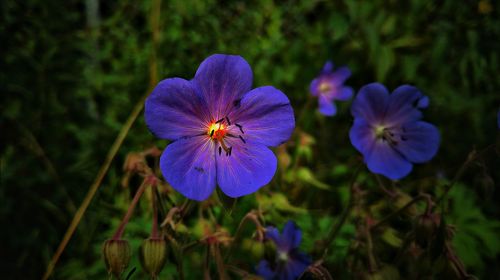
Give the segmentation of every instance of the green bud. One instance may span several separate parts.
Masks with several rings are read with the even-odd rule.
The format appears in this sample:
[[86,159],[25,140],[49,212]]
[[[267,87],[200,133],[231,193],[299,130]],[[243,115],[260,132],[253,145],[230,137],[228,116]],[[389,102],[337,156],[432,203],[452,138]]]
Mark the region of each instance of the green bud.
[[140,248],[140,260],[144,271],[151,275],[152,278],[155,279],[161,271],[166,261],[167,251],[167,245],[165,239],[153,238],[148,238],[143,241]]
[[108,273],[115,275],[118,279],[125,270],[129,264],[131,256],[130,252],[130,248],[129,244],[127,240],[115,239],[111,239],[104,242],[102,250],[103,255]]

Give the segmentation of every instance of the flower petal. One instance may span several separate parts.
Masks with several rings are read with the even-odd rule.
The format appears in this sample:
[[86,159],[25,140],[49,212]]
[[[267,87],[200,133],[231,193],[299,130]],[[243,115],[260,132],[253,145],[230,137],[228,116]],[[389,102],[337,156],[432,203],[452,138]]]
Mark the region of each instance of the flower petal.
[[327,116],[334,116],[336,113],[336,107],[333,101],[334,100],[330,100],[325,97],[321,95],[320,95],[318,99],[319,105],[319,112],[324,115]]
[[289,278],[286,279],[298,279],[312,263],[311,257],[306,254],[298,251],[296,251],[291,254],[290,255],[290,259],[287,264],[286,269]]
[[[422,114],[419,108],[419,103],[422,102],[420,105],[426,105],[425,96],[415,87],[407,85],[403,85],[394,90],[394,91],[390,96],[386,114],[385,118],[387,125],[395,124],[399,124],[413,121],[418,120],[422,118]],[[428,104],[428,97],[427,102]]]
[[351,111],[352,115],[356,118],[362,118],[371,123],[377,123],[382,121],[384,116],[385,112],[389,99],[389,94],[386,88],[382,84],[378,83],[372,83],[362,87],[356,97],[351,107]]
[[321,81],[321,78],[316,78],[311,82],[310,87],[309,89],[312,96],[318,96],[320,94],[319,89],[319,85]]
[[207,199],[214,190],[216,183],[215,147],[212,141],[208,141],[206,136],[197,136],[191,138],[178,140],[167,146],[160,159],[160,167],[167,182],[176,190],[185,196],[190,199],[201,201]]
[[230,55],[214,54],[204,60],[199,67],[195,75],[194,79],[200,87],[203,96],[210,108],[212,114],[212,118],[217,120],[226,116],[233,107],[235,101],[239,100],[243,95],[251,89],[253,74],[249,64],[240,56]]
[[208,117],[208,112],[206,104],[195,87],[191,82],[178,78],[172,78],[161,81],[145,101],[145,122],[153,134],[159,138],[173,140],[187,136],[193,136],[204,132],[203,120]]
[[273,152],[265,146],[257,143],[248,142],[244,143],[237,139],[227,139],[226,145],[232,148],[231,156],[227,156],[224,152],[216,155],[217,169],[217,180],[218,184],[224,193],[232,198],[243,196],[254,192],[271,181],[275,173],[277,166],[277,159]]
[[414,122],[404,125],[405,132],[401,135],[401,141],[398,142],[396,149],[400,152],[410,161],[416,163],[422,163],[428,161],[435,156],[439,147],[440,137],[438,129],[433,125],[429,123],[421,121]]
[[353,89],[350,87],[348,87],[344,86],[346,87],[341,87],[333,96],[335,100],[346,101],[352,98],[353,94]]
[[361,153],[365,156],[370,152],[371,152],[372,148],[376,141],[376,139],[373,128],[363,119],[359,118],[356,118],[353,125],[350,130],[349,134],[350,140],[353,146]]
[[323,74],[327,73],[331,73],[333,69],[334,65],[332,61],[330,61],[330,60],[326,62],[323,67],[321,73]]
[[299,247],[301,240],[302,233],[301,231],[293,221],[289,221],[284,225],[282,236],[287,246],[288,246],[288,250],[294,249]]
[[393,180],[400,179],[404,177],[409,174],[412,169],[412,164],[406,159],[402,155],[386,142],[380,139],[375,142],[368,154],[364,154],[367,165],[370,171],[374,173],[383,175]]
[[265,86],[254,89],[243,96],[238,107],[229,115],[232,121],[241,125],[244,132],[242,135],[247,141],[258,143],[268,146],[278,146],[289,139],[295,126],[294,112],[286,95],[274,87],[269,86]]
[[266,226],[265,237],[272,240],[275,243],[279,248],[282,243],[282,239],[278,229],[272,226],[268,226],[267,228]]
[[329,80],[335,85],[339,85],[343,83],[351,76],[351,72],[349,68],[344,66],[345,67],[340,67],[336,69],[333,73],[329,75]]
[[261,260],[257,266],[256,269],[256,273],[260,276],[264,278],[266,280],[272,280],[276,276],[276,272],[271,269],[269,262],[265,260]]

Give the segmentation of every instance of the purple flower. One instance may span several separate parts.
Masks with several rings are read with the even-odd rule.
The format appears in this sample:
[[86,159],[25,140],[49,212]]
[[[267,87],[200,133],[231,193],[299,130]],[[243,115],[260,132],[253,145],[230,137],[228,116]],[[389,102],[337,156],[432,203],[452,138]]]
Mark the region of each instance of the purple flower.
[[352,105],[351,112],[354,117],[354,123],[350,131],[350,140],[355,148],[362,153],[369,170],[374,173],[381,174],[391,179],[399,179],[409,174],[412,169],[412,163],[422,163],[430,160],[437,152],[440,140],[439,132],[436,127],[426,122],[421,121],[422,115],[421,109],[426,108],[429,104],[429,99],[420,92],[416,87],[405,85],[399,87],[390,95],[385,87],[378,83],[371,83],[361,88]]
[[331,61],[327,61],[324,66],[319,76],[311,82],[310,89],[311,94],[318,97],[319,107],[320,113],[326,116],[334,116],[336,113],[336,107],[333,101],[338,100],[345,101],[350,99],[353,94],[353,90],[351,87],[343,86],[345,80],[350,77],[351,73],[347,67],[341,67],[334,71],[333,70],[333,64]]
[[270,263],[266,260],[260,261],[256,268],[257,274],[267,280],[275,279],[288,280],[297,279],[307,268],[312,262],[311,258],[306,254],[298,250],[301,240],[301,230],[291,221],[289,221],[285,224],[282,235],[275,227],[267,227],[265,236],[275,242],[276,248],[276,259],[274,263]]
[[251,68],[241,56],[215,54],[204,60],[199,67],[193,79],[188,81],[180,78],[172,78],[161,81],[146,100],[145,107],[145,121],[150,130],[159,138],[172,140],[161,156],[160,165],[163,175],[173,188],[188,198],[200,201],[208,198],[218,184],[224,193],[231,197],[238,197],[252,193],[268,183],[273,177],[277,167],[277,159],[268,146],[279,146],[290,137],[295,125],[293,110],[287,97],[279,90],[270,86],[261,87],[251,90],[253,76]]

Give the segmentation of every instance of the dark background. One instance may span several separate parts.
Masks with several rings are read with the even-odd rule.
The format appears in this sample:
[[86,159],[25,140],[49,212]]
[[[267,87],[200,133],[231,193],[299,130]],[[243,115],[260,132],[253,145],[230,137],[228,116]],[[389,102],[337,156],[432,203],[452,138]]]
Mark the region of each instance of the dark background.
[[[81,1],[7,1],[0,2],[0,218],[0,279],[36,279],[40,278],[113,142],[134,107],[158,80],[174,76],[190,79],[203,59],[214,53],[240,54],[249,62],[254,72],[254,86],[273,85],[288,94],[297,115],[304,114],[297,126],[299,132],[288,149],[296,165],[270,188],[289,199],[295,210],[283,210],[268,219],[279,226],[288,218],[295,219],[304,230],[304,251],[311,251],[314,241],[324,237],[318,227],[328,228],[338,217],[347,201],[345,194],[355,158],[360,156],[349,143],[348,132],[352,122],[348,103],[337,103],[340,112],[333,118],[322,117],[311,107],[305,108],[309,84],[328,58],[354,72],[347,84],[356,90],[368,82],[381,81],[391,90],[402,84],[414,84],[430,97],[431,104],[424,117],[440,129],[442,139],[439,153],[430,163],[417,166],[406,182],[425,182],[423,188],[432,193],[453,176],[473,149],[481,150],[498,141],[497,113],[500,105],[500,7],[497,1],[419,1],[352,1],[161,1],[106,1],[93,0]],[[483,279],[499,277],[497,265],[500,250],[498,193],[499,165],[498,155],[492,150],[470,167],[450,195],[449,222],[458,225],[454,246],[469,271]],[[166,142],[157,140],[148,132],[141,114],[130,130],[98,192],[56,267],[54,279],[100,279],[106,275],[100,256],[100,246],[112,233],[126,209],[131,191],[120,186],[123,162],[127,153],[148,148],[154,144],[163,149]],[[354,234],[354,226],[348,224],[329,265],[334,278],[350,275],[341,271],[346,254],[345,248]],[[150,219],[145,209],[130,223],[130,239],[134,247],[148,234]],[[234,221],[224,224],[231,233],[244,213],[233,212]],[[168,279],[175,278],[175,266],[167,264],[164,274]],[[307,136],[312,142],[300,150],[296,140]],[[243,202],[247,210],[263,203],[258,196],[257,201]],[[159,7],[160,21],[155,25],[153,7]],[[241,260],[251,270],[254,259]],[[414,195],[415,189],[409,187],[403,190]],[[327,212],[309,210],[312,205]],[[304,175],[308,171],[314,175],[314,180]],[[285,178],[303,174],[297,180]],[[193,218],[190,227],[195,228],[197,220]],[[198,262],[194,252],[192,266]]]

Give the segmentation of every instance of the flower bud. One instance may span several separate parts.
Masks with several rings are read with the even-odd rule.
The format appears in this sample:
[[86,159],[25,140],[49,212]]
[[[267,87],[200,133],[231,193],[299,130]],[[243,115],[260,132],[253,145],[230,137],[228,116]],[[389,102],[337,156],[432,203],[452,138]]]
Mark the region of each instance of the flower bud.
[[131,258],[129,242],[127,240],[115,239],[111,239],[104,242],[102,250],[105,262],[108,273],[115,275],[118,279],[128,266]]
[[433,214],[423,214],[416,218],[414,229],[415,229],[415,239],[417,243],[422,247],[426,247],[428,243],[435,233],[437,228],[437,224]]
[[143,241],[140,248],[140,260],[144,271],[151,275],[152,278],[155,279],[161,271],[166,261],[167,251],[167,247],[165,239],[155,238],[148,238]]

